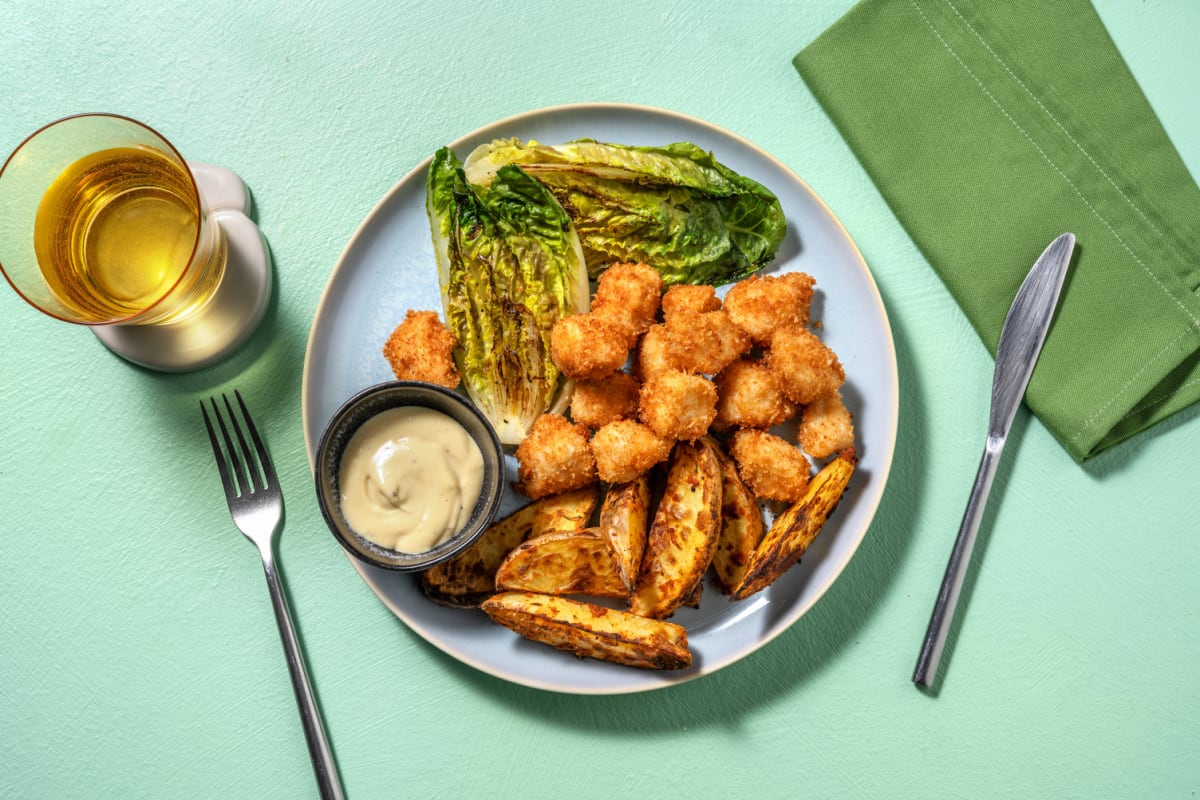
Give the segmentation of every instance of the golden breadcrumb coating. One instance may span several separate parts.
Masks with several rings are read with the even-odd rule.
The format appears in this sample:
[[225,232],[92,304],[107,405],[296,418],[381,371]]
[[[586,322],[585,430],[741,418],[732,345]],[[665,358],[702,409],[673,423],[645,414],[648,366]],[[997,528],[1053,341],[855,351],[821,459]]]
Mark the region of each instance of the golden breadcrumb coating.
[[576,380],[597,380],[620,370],[628,359],[629,351],[633,341],[624,328],[608,319],[593,313],[566,315],[554,323],[550,336],[551,358],[563,373]]
[[784,395],[797,404],[805,405],[840,388],[845,380],[844,370],[835,353],[822,342],[816,335],[806,328],[788,327],[778,329],[772,337],[769,349],[765,357],[765,363],[778,376]]
[[768,428],[782,423],[796,415],[797,406],[783,395],[780,382],[774,372],[760,362],[738,358],[722,370],[714,379],[718,394],[717,415],[713,425],[719,429],[725,430],[733,427]]
[[561,415],[546,413],[537,418],[526,437],[517,448],[518,471],[516,489],[533,500],[594,484],[597,478],[594,458],[588,440],[587,426],[571,423]]
[[651,326],[641,338],[636,351],[634,361],[635,373],[644,381],[657,374],[672,370],[680,370],[691,373],[714,375],[735,359],[750,351],[753,341],[720,310],[701,312],[685,309],[676,309],[664,323]]
[[752,429],[740,429],[729,440],[729,451],[737,465],[738,474],[755,495],[762,498],[794,502],[802,497],[807,489],[811,468],[809,461],[797,447],[778,436],[765,431]]
[[668,288],[662,298],[661,303],[664,319],[668,319],[677,312],[690,312],[699,313],[717,310],[721,308],[721,300],[716,296],[714,287],[706,284],[677,284]]
[[768,344],[775,331],[781,327],[804,327],[808,325],[815,280],[804,272],[793,272],[775,276],[752,276],[733,285],[726,294],[723,307],[734,323],[752,337],[757,343]]
[[449,389],[455,389],[461,381],[453,360],[452,352],[457,343],[456,337],[441,321],[436,312],[408,310],[404,320],[393,331],[385,343],[382,352],[397,379],[433,383]]
[[636,417],[638,409],[640,384],[632,375],[622,371],[618,371],[609,376],[593,381],[579,381],[575,383],[570,406],[572,421],[597,429],[608,423],[618,419]]
[[824,458],[854,445],[854,432],[853,417],[845,405],[840,393],[836,392],[814,400],[803,408],[798,429],[798,436],[802,449],[814,458]]
[[[591,311],[561,318],[550,333],[551,356],[562,372],[576,382],[569,420],[549,413],[540,417],[518,451],[518,490],[534,498],[581,488],[597,481],[627,483],[668,458],[675,441],[693,441],[715,430],[730,433],[729,450],[741,479],[759,498],[795,502],[806,492],[812,466],[807,457],[824,458],[854,443],[853,421],[838,392],[846,376],[836,354],[808,327],[815,280],[804,273],[750,277],[730,287],[723,302],[711,286],[677,285],[665,290],[658,272],[644,264],[615,264],[601,273]],[[802,413],[797,427],[799,446],[767,431]],[[633,347],[632,375],[624,370]]]
[[639,419],[661,437],[676,440],[693,440],[705,435],[716,415],[717,391],[712,382],[703,376],[675,370],[664,372],[645,381],[641,387],[639,405]]
[[597,431],[591,442],[597,470],[600,480],[612,484],[626,483],[633,480],[648,471],[657,464],[668,458],[674,442],[657,435],[649,427],[634,420],[622,419],[607,424]]
[[704,312],[677,311],[665,324],[672,336],[672,343],[677,348],[672,357],[684,371],[714,375],[735,359],[749,351],[753,343],[748,335],[735,325],[723,310]]
[[592,312],[619,324],[632,338],[642,333],[654,323],[658,312],[663,289],[663,282],[660,274],[650,266],[640,263],[619,263],[610,266],[599,275],[596,291],[591,303]]
[[644,381],[653,376],[669,370],[679,369],[679,355],[684,349],[683,343],[677,341],[678,335],[663,324],[655,324],[648,329],[639,340],[634,355],[633,367],[635,376]]

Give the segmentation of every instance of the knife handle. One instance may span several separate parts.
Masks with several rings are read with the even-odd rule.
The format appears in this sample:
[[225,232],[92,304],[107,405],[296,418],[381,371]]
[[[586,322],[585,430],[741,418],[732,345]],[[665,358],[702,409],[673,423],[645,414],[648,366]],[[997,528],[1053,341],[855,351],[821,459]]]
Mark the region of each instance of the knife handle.
[[923,644],[918,657],[912,680],[919,685],[930,687],[936,675],[969,563],[1005,439],[989,435],[957,537],[955,541],[931,616]]

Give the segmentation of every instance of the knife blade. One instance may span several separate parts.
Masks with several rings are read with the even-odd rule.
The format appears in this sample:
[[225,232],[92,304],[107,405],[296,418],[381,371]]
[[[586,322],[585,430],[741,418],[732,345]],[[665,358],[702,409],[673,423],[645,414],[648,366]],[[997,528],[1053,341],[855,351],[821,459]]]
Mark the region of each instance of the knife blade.
[[1074,248],[1076,236],[1065,232],[1055,239],[1036,261],[1017,292],[1006,317],[997,346],[987,436],[984,451],[967,505],[934,606],[912,679],[915,684],[929,687],[936,676],[997,466],[1010,429],[1050,328]]

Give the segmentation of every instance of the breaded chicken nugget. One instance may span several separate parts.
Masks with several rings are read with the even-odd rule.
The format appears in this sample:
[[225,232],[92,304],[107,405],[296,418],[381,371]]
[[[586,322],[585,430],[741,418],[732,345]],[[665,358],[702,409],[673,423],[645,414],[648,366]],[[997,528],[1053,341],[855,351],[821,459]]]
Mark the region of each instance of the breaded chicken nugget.
[[555,322],[551,331],[550,342],[552,360],[567,377],[579,380],[594,380],[607,376],[620,369],[626,363],[633,340],[624,328],[608,319],[593,313],[566,315]]
[[561,415],[546,413],[537,418],[526,437],[518,447],[516,453],[518,468],[516,489],[531,499],[557,494],[593,484],[597,478],[594,458],[588,440],[588,428],[579,424],[573,424]]
[[608,423],[597,431],[591,442],[598,474],[602,481],[613,484],[625,483],[633,480],[648,471],[655,465],[667,459],[673,446],[673,441],[658,436],[649,427],[633,420],[624,419]]
[[453,349],[457,343],[456,337],[441,321],[436,312],[408,310],[403,322],[395,328],[384,345],[382,352],[397,379],[430,382],[452,390],[461,382],[452,357]]
[[658,312],[663,289],[663,282],[660,274],[650,266],[640,263],[618,263],[609,267],[599,275],[596,291],[591,304],[591,311],[618,324],[628,332],[630,339],[642,333],[654,323]]
[[717,391],[712,382],[703,376],[672,369],[647,380],[642,384],[639,403],[639,419],[661,437],[676,440],[693,440],[705,435],[716,415]]
[[734,324],[723,309],[705,312],[678,311],[665,323],[678,349],[672,356],[684,371],[714,375],[735,359],[749,351],[753,344],[749,336]]
[[840,388],[845,379],[844,370],[835,353],[808,329],[800,327],[779,328],[772,337],[764,362],[779,378],[784,394],[795,403],[805,405]]
[[671,330],[664,324],[657,324],[650,327],[640,339],[635,350],[633,367],[635,376],[644,381],[665,371],[680,369],[680,355],[686,348],[685,343],[680,341],[677,333]]
[[573,421],[597,429],[614,420],[625,418],[635,418],[638,410],[640,383],[631,375],[619,370],[610,376],[594,381],[579,381],[575,383],[570,408]]
[[729,451],[737,464],[738,474],[756,496],[763,498],[794,502],[800,499],[807,489],[811,466],[804,454],[796,447],[780,437],[765,431],[753,429],[739,429],[729,440]]
[[798,429],[798,437],[803,450],[815,458],[824,458],[852,446],[854,442],[854,429],[852,415],[846,407],[840,393],[835,391],[810,403],[804,407]]
[[806,327],[809,322],[809,315],[815,281],[811,276],[801,272],[793,272],[775,276],[752,276],[733,285],[727,292],[723,307],[734,323],[760,344],[768,344],[775,330],[781,327]]
[[769,368],[760,362],[743,359],[737,359],[724,368],[714,379],[718,394],[714,425],[722,430],[734,427],[769,428],[793,417],[798,407],[784,396],[779,379]]
[[677,312],[688,312],[701,313],[721,309],[721,300],[716,296],[714,287],[706,284],[677,284],[668,288],[662,298],[661,303],[664,319],[668,319]]

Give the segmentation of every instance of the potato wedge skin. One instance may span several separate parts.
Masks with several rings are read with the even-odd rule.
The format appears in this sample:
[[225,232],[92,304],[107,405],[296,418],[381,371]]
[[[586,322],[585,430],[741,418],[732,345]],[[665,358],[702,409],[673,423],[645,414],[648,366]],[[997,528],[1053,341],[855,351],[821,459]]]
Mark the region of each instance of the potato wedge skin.
[[658,619],[667,617],[686,601],[707,570],[716,548],[720,529],[721,497],[721,473],[719,461],[712,444],[702,438],[692,442],[679,442],[672,458],[663,497],[660,501],[649,533],[637,585],[630,599],[629,609],[632,613]]
[[511,551],[496,571],[495,584],[497,591],[520,590],[554,595],[579,594],[600,597],[621,598],[627,596],[627,591],[616,570],[607,543],[596,527],[579,531],[556,531],[529,539]]
[[721,468],[722,491],[721,530],[712,563],[715,582],[721,592],[728,595],[741,583],[755,550],[762,539],[764,531],[762,513],[753,494],[745,485],[738,474],[734,460],[715,446]]
[[601,507],[599,523],[600,534],[608,544],[616,570],[628,593],[634,590],[645,549],[650,508],[650,481],[648,475],[644,474],[630,482],[610,487]]
[[598,484],[544,498],[534,503],[535,511],[529,538],[533,538],[555,531],[578,531],[587,528],[592,515],[599,502],[600,488]]
[[692,661],[685,629],[672,623],[644,618],[627,612],[571,599],[528,592],[508,591],[491,596],[480,607],[491,619],[523,636],[584,658],[589,657],[633,667],[667,670],[686,669]]
[[837,506],[856,468],[857,456],[855,449],[851,447],[844,450],[828,463],[812,478],[805,496],[777,518],[760,543],[747,567],[743,580],[730,596],[734,600],[744,599],[764,589],[798,561],[821,530],[829,516]]
[[495,572],[509,552],[529,536],[537,510],[537,502],[524,506],[492,524],[473,545],[453,558],[421,573],[420,584],[423,591],[433,601],[441,605],[464,608],[474,608],[495,592]]
[[472,546],[452,559],[420,574],[420,586],[428,598],[441,605],[464,608],[477,608],[482,601],[495,592],[495,572],[510,552],[525,540],[556,530],[579,530],[585,528],[599,500],[599,487],[590,487],[538,499],[495,521]]

